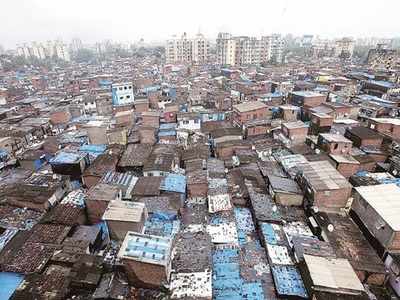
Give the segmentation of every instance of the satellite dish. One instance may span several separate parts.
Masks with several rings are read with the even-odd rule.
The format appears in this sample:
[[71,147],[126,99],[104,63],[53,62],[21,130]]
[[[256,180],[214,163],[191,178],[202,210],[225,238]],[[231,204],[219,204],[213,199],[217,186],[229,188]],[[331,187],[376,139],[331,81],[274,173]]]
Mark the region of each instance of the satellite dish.
[[334,230],[334,226],[331,224],[330,223],[327,227],[327,228],[329,232],[333,232]]
[[312,209],[314,213],[318,213],[319,211],[319,210],[317,206],[313,206]]
[[275,205],[273,205],[272,210],[273,212],[277,212],[277,206]]

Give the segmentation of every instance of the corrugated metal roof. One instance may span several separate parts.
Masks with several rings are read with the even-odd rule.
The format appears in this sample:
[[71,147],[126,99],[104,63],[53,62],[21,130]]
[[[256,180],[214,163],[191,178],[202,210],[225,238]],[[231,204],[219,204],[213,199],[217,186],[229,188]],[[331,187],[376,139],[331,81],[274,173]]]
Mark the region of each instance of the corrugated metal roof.
[[210,195],[208,196],[208,200],[209,212],[212,213],[218,212],[220,211],[231,210],[232,206],[229,194],[219,194],[217,195]]
[[211,237],[213,243],[218,244],[238,244],[238,239],[236,226],[234,222],[226,222],[228,223],[223,223],[217,224],[207,225],[207,231]]
[[328,161],[313,161],[306,164],[302,166],[303,177],[307,180],[311,187],[317,191],[332,190],[344,188],[350,188],[352,187],[345,177],[338,172]]
[[178,273],[172,275],[170,284],[171,296],[172,299],[183,299],[188,298],[199,299],[203,298],[208,299],[212,299],[212,278],[210,269],[203,272],[187,273]]
[[81,207],[85,207],[86,194],[81,190],[75,190],[71,192],[67,195],[67,196],[63,198],[60,204],[71,204],[74,206]]
[[268,257],[269,257],[272,264],[277,265],[293,265],[294,263],[290,256],[289,255],[289,251],[287,247],[285,246],[277,245],[273,245],[267,244]]
[[142,217],[145,210],[145,203],[128,201],[112,200],[109,204],[106,210],[103,215],[102,219],[108,221],[115,221],[136,222],[140,222]]
[[358,291],[363,292],[364,288],[359,279],[357,275],[350,264],[348,260],[340,258],[328,258],[309,255],[304,254],[304,258],[306,263],[314,286],[325,287],[335,289],[346,289]]
[[400,231],[400,187],[395,184],[382,184],[378,185],[357,187],[355,189],[361,196],[379,215],[394,231]]
[[7,228],[0,236],[0,252],[9,241],[17,234],[18,230],[19,229]]

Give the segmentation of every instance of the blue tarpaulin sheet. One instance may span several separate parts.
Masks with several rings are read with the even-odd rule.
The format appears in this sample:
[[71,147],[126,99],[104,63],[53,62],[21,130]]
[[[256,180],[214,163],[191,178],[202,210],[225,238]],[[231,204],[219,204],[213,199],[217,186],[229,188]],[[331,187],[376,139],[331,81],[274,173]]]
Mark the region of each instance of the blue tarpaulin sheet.
[[277,245],[278,243],[275,232],[272,226],[272,224],[268,223],[261,223],[261,231],[263,236],[266,243],[273,245]]
[[180,223],[178,219],[176,214],[163,213],[159,212],[158,213],[154,213],[149,216],[145,223],[145,234],[156,235],[166,237],[170,237],[176,233],[179,229]]
[[282,296],[297,296],[303,298],[308,298],[301,276],[299,272],[295,266],[282,266],[274,265],[270,268],[272,268],[272,272],[276,288],[277,293]]
[[238,249],[225,248],[216,250],[213,253],[213,299],[222,300],[248,299],[253,300],[261,300],[265,299],[262,285],[260,281],[250,282],[245,282],[240,274],[239,253]]
[[161,184],[160,189],[165,191],[181,193],[185,193],[186,191],[186,176],[177,174],[168,174],[164,179]]
[[5,272],[0,272],[0,300],[8,300],[22,281],[23,280],[23,276],[17,273]]
[[105,152],[107,146],[103,144],[89,144],[85,145],[82,145],[79,149],[79,151],[83,152],[94,153],[100,154]]

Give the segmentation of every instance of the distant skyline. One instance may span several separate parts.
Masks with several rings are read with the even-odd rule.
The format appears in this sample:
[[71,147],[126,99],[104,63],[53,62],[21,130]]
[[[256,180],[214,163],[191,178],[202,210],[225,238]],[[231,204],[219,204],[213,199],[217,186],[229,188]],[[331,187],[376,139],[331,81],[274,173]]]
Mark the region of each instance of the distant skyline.
[[215,38],[219,32],[224,31],[237,35],[252,35],[257,36],[275,33],[300,35],[309,34],[332,38],[345,36],[390,38],[400,36],[400,23],[397,15],[400,10],[400,0],[362,1],[338,0],[331,2],[316,0],[250,0],[246,1],[228,0],[204,0],[200,1],[166,0],[148,0],[144,1],[116,0],[110,1],[96,0],[1,0],[0,19],[0,44],[7,48],[15,48],[18,43],[59,39],[69,42],[74,38],[80,38],[85,44],[109,39],[120,42],[134,42],[142,38],[147,42],[156,41],[160,42],[169,38],[174,34],[179,35],[185,32],[192,36],[199,31],[209,38]]

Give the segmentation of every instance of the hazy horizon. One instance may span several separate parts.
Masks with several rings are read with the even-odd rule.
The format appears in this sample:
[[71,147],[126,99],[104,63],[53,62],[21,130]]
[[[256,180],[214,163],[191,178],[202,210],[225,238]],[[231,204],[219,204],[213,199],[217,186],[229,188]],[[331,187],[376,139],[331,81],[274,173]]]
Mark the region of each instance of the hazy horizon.
[[252,0],[245,2],[222,0],[218,1],[204,0],[189,4],[179,0],[163,1],[150,0],[146,1],[132,1],[116,0],[112,1],[98,0],[77,1],[53,0],[3,0],[0,15],[0,44],[7,48],[14,48],[19,43],[60,39],[68,42],[74,38],[80,38],[85,44],[109,39],[120,42],[134,42],[142,38],[147,42],[161,42],[171,37],[186,32],[190,35],[200,32],[210,39],[214,39],[219,31],[226,31],[236,35],[251,35],[258,36],[273,33],[300,35],[309,34],[332,38],[347,36],[358,38],[368,37],[391,38],[400,36],[400,22],[396,21],[396,15],[400,8],[400,0],[383,0],[379,2],[369,0],[359,1],[351,1],[339,0],[328,6],[325,1],[311,0],[256,1]]

